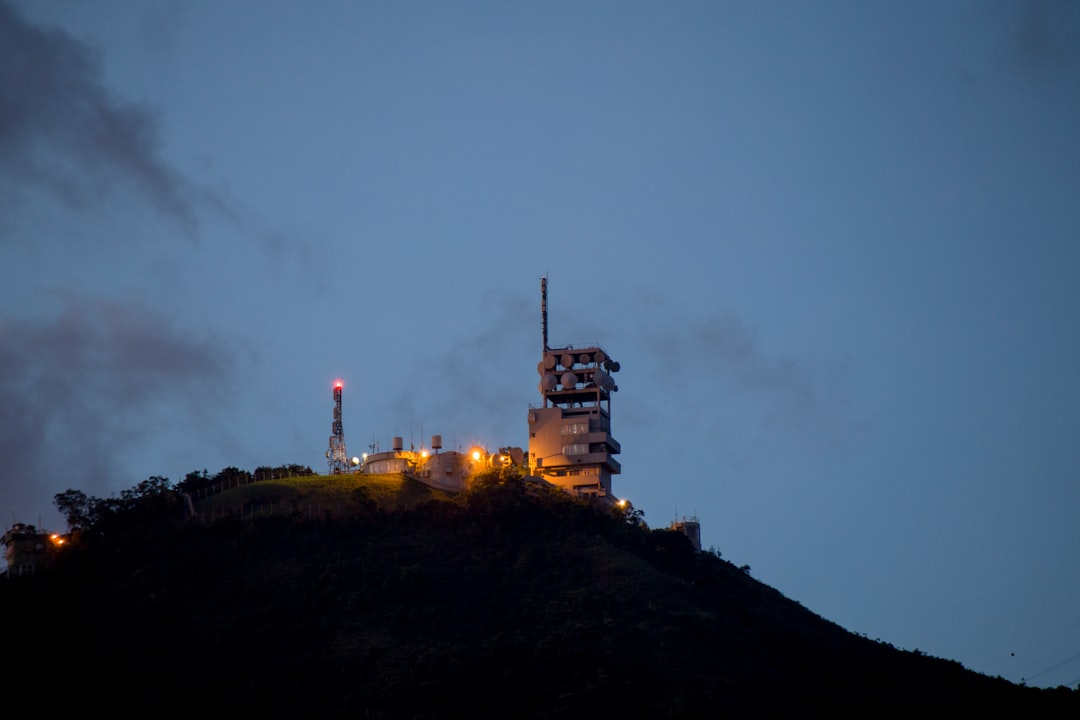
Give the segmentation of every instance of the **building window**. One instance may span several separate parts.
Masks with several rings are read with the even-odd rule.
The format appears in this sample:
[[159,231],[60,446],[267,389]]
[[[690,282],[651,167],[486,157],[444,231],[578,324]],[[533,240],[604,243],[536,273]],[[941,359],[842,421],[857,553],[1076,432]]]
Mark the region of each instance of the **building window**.
[[581,455],[588,454],[589,448],[587,443],[564,444],[562,449],[563,455],[569,456],[572,455]]
[[588,422],[576,422],[574,423],[566,423],[561,426],[561,434],[566,435],[571,435],[588,434]]

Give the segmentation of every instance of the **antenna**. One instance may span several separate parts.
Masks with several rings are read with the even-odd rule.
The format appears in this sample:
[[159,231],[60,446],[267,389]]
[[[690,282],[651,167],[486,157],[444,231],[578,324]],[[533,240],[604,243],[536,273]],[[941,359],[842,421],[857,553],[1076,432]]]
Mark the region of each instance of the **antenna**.
[[547,276],[541,277],[541,307],[542,323],[543,351],[545,352],[549,349],[548,342],[547,302]]
[[348,466],[348,458],[346,450],[342,421],[342,393],[343,383],[340,379],[333,384],[333,396],[335,405],[334,412],[334,419],[332,425],[332,433],[329,439],[329,448],[326,454],[328,461],[330,474],[340,474],[345,472]]

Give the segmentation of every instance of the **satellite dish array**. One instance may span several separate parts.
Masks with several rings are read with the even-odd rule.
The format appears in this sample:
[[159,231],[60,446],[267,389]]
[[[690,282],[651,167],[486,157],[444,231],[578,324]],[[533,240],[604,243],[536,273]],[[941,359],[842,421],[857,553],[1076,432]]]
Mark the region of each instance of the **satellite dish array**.
[[576,390],[580,385],[587,388],[595,386],[607,392],[617,392],[618,388],[610,374],[620,370],[620,364],[608,357],[604,351],[598,349],[593,352],[572,353],[568,351],[555,351],[545,354],[537,368],[541,378],[539,388],[542,394],[558,390]]

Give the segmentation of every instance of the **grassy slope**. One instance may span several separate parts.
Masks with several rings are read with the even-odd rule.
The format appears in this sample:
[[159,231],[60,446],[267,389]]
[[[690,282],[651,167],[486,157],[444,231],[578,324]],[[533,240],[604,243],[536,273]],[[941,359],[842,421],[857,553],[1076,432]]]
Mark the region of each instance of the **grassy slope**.
[[372,501],[385,510],[410,509],[425,502],[448,500],[449,494],[398,474],[345,474],[341,475],[322,475],[269,480],[238,486],[197,501],[196,508],[200,514],[216,517],[223,513],[239,512],[244,508],[257,508],[264,514],[288,514],[288,508],[321,507],[336,510],[335,515],[348,514],[348,510],[358,502]]

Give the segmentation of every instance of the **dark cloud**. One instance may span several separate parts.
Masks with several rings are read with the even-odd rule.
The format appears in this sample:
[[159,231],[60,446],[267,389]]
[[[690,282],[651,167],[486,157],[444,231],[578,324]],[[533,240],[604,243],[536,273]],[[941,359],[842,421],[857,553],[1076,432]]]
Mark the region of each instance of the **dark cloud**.
[[1,497],[26,521],[52,508],[52,495],[72,487],[96,495],[129,486],[121,460],[141,439],[154,435],[166,436],[179,427],[212,429],[215,423],[207,408],[230,394],[233,368],[223,343],[210,336],[197,336],[175,325],[170,319],[137,303],[72,296],[58,315],[43,322],[0,317],[0,427],[0,456],[4,457]]
[[[489,440],[498,443],[509,443],[519,438],[523,431],[528,403],[538,397],[536,386],[538,379],[534,367],[540,356],[539,321],[534,325],[526,321],[539,316],[539,311],[529,309],[527,300],[519,295],[488,293],[477,308],[461,326],[461,333],[452,346],[444,348],[429,348],[417,358],[411,376],[419,380],[393,394],[394,402],[383,410],[398,423],[384,430],[402,432],[400,426],[413,419],[434,418],[446,425],[439,427],[426,426],[425,431],[429,435],[443,433],[448,443],[454,432],[482,432],[486,428],[499,434]],[[505,431],[508,423],[517,423],[510,432]],[[530,335],[535,335],[535,344],[529,345]]]
[[[1080,69],[1080,4],[1072,0],[1023,0],[1020,5],[1015,28],[1015,38],[1016,48],[1022,65],[1033,70],[1062,69],[1074,72]],[[1072,79],[1074,83],[1080,79],[1073,75]]]
[[28,191],[43,191],[71,208],[82,209],[107,197],[117,183],[128,185],[190,234],[195,231],[195,193],[180,173],[161,158],[157,118],[149,108],[120,99],[103,84],[101,54],[61,30],[37,28],[27,22],[9,3],[0,0],[0,182],[5,191],[0,198],[0,209],[10,206]]
[[839,360],[804,357],[767,350],[754,328],[733,311],[700,312],[688,309],[681,311],[656,295],[632,314],[637,320],[630,363],[623,361],[627,384],[633,374],[637,383],[663,384],[672,388],[667,405],[643,407],[628,397],[633,422],[654,422],[658,412],[689,427],[707,428],[711,437],[726,446],[726,451],[752,461],[756,453],[769,453],[781,448],[801,447],[802,451],[831,453],[848,446],[864,425],[847,398],[845,369]]

